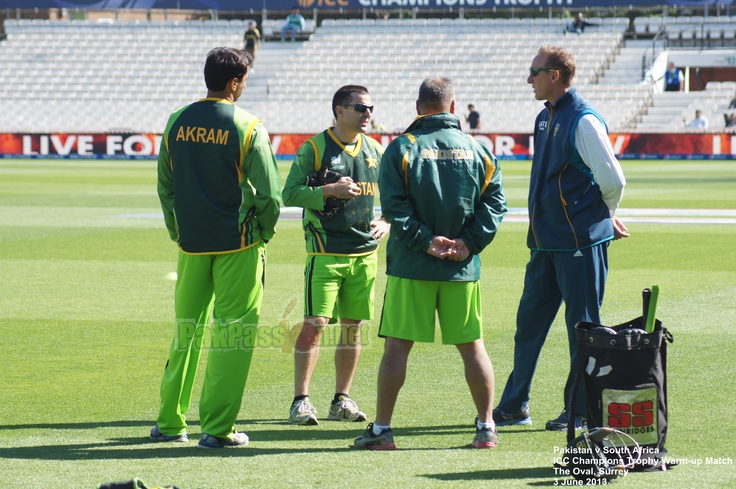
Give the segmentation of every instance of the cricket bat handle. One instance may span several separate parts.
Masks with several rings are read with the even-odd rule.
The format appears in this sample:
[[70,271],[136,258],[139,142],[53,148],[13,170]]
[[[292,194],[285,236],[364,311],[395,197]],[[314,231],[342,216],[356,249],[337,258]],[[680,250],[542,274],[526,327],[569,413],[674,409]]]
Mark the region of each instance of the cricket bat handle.
[[646,326],[645,331],[648,333],[652,333],[654,330],[656,319],[657,304],[660,286],[658,285],[653,285],[651,288],[651,295],[650,304],[648,310]]

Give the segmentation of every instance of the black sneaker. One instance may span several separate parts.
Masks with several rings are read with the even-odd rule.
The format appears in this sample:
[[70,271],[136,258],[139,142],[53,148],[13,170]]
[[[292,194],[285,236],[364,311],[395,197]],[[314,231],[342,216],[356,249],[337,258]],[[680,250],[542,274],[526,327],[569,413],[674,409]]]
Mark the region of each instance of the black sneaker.
[[[546,430],[551,431],[564,431],[568,430],[569,414],[567,410],[563,410],[559,417],[553,420],[548,421],[545,426]],[[574,425],[576,430],[580,430],[587,429],[587,423],[585,418],[581,416],[575,416]]]
[[494,409],[492,413],[494,422],[497,426],[520,425],[532,426],[532,421],[530,415],[530,411],[528,405],[521,410],[515,413],[507,413],[500,409],[501,408]]
[[478,428],[476,423],[476,434],[471,444],[473,448],[483,449],[488,448],[496,448],[498,441],[498,437],[497,433],[495,429],[494,430],[483,428]]
[[202,433],[197,448],[210,449],[219,449],[227,447],[240,447],[248,445],[249,441],[249,437],[245,433],[239,432],[235,432],[229,437],[222,438],[206,434],[207,433]]
[[396,446],[394,442],[393,434],[390,428],[383,430],[380,434],[376,435],[373,432],[373,423],[370,423],[365,433],[355,439],[353,447],[356,448],[374,450],[396,450]]
[[164,435],[159,429],[157,424],[150,430],[150,438],[155,441],[172,442],[179,442],[183,443],[189,441],[187,433],[176,435]]

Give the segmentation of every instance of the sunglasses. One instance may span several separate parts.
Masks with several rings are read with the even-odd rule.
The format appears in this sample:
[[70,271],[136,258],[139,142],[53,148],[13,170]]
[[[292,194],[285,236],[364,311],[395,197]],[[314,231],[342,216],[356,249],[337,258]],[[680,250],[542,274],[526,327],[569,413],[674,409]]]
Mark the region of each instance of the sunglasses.
[[363,113],[367,111],[365,110],[370,110],[372,114],[374,110],[374,106],[372,105],[369,106],[364,104],[357,103],[355,104],[349,104],[345,106],[348,107],[353,107],[356,112]]
[[541,72],[559,72],[561,71],[557,69],[547,68],[532,68],[534,67],[528,69],[531,77],[534,78]]

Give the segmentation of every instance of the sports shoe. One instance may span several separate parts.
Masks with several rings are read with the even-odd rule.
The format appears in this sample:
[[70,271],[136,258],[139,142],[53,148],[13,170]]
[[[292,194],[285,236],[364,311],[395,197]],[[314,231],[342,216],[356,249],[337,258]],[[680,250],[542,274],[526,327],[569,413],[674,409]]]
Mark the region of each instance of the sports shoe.
[[205,449],[220,449],[226,447],[240,447],[248,445],[249,439],[245,433],[239,432],[234,432],[232,438],[222,438],[209,435],[203,432],[197,447]]
[[[569,414],[567,410],[563,410],[563,411],[558,418],[548,421],[545,426],[546,430],[553,431],[564,431],[568,429]],[[575,416],[574,423],[576,431],[577,430],[587,429],[587,423],[585,418],[581,416]]]
[[486,448],[494,448],[498,445],[498,440],[497,431],[485,428],[476,429],[476,434],[471,444],[473,448],[477,448],[481,449]]
[[288,421],[290,424],[307,425],[317,425],[318,421],[316,416],[317,412],[316,408],[311,403],[308,397],[292,403],[290,414]]
[[327,419],[334,421],[344,421],[361,422],[367,420],[365,413],[361,412],[356,403],[347,396],[341,395],[337,402],[333,402],[329,410],[329,413]]
[[523,425],[532,426],[532,421],[530,415],[529,407],[525,406],[522,410],[515,413],[507,413],[499,408],[494,409],[492,413],[494,422],[495,422],[496,426]]
[[396,446],[394,442],[393,434],[390,428],[383,430],[380,434],[376,435],[373,432],[373,423],[370,423],[365,433],[354,440],[354,448],[374,450],[396,450]]
[[166,435],[162,433],[156,424],[150,431],[150,438],[155,441],[172,442],[179,442],[183,443],[189,441],[187,433],[185,433],[178,435]]

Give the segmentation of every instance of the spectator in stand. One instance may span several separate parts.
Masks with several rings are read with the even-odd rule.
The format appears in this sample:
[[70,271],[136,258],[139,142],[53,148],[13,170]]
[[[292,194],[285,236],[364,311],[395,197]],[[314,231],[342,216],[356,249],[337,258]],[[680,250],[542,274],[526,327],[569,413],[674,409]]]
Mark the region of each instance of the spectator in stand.
[[282,29],[281,36],[281,42],[285,42],[287,32],[291,32],[291,41],[295,42],[298,31],[305,29],[305,20],[303,16],[299,12],[298,7],[292,7],[292,13],[288,16]]
[[685,125],[689,128],[700,129],[708,129],[708,121],[707,117],[702,115],[702,110],[695,110],[695,116],[690,122]]
[[732,109],[736,108],[736,98],[734,98],[730,101],[728,109]]
[[664,91],[684,91],[684,76],[681,70],[675,67],[674,62],[670,62],[664,76],[665,80],[665,84]]
[[388,130],[386,126],[382,124],[377,122],[376,120],[372,119],[371,122],[372,132],[377,133],[384,133],[388,132]]
[[388,20],[390,15],[388,10],[383,11],[381,10],[376,10],[375,13],[376,20]]
[[736,127],[736,112],[733,112],[729,113],[724,113],[725,128],[726,127],[728,128],[732,127]]
[[469,114],[465,118],[466,122],[468,122],[471,130],[479,130],[481,126],[480,115],[475,109],[473,103],[468,105]]
[[248,25],[248,29],[244,35],[244,50],[250,54],[252,58],[250,69],[251,73],[254,71],[254,67],[256,56],[257,49],[260,47],[261,35],[254,22],[250,21]]
[[565,35],[568,32],[582,34],[585,28],[585,27],[598,26],[597,24],[590,23],[584,20],[582,13],[578,13],[576,17],[567,27],[565,31]]

